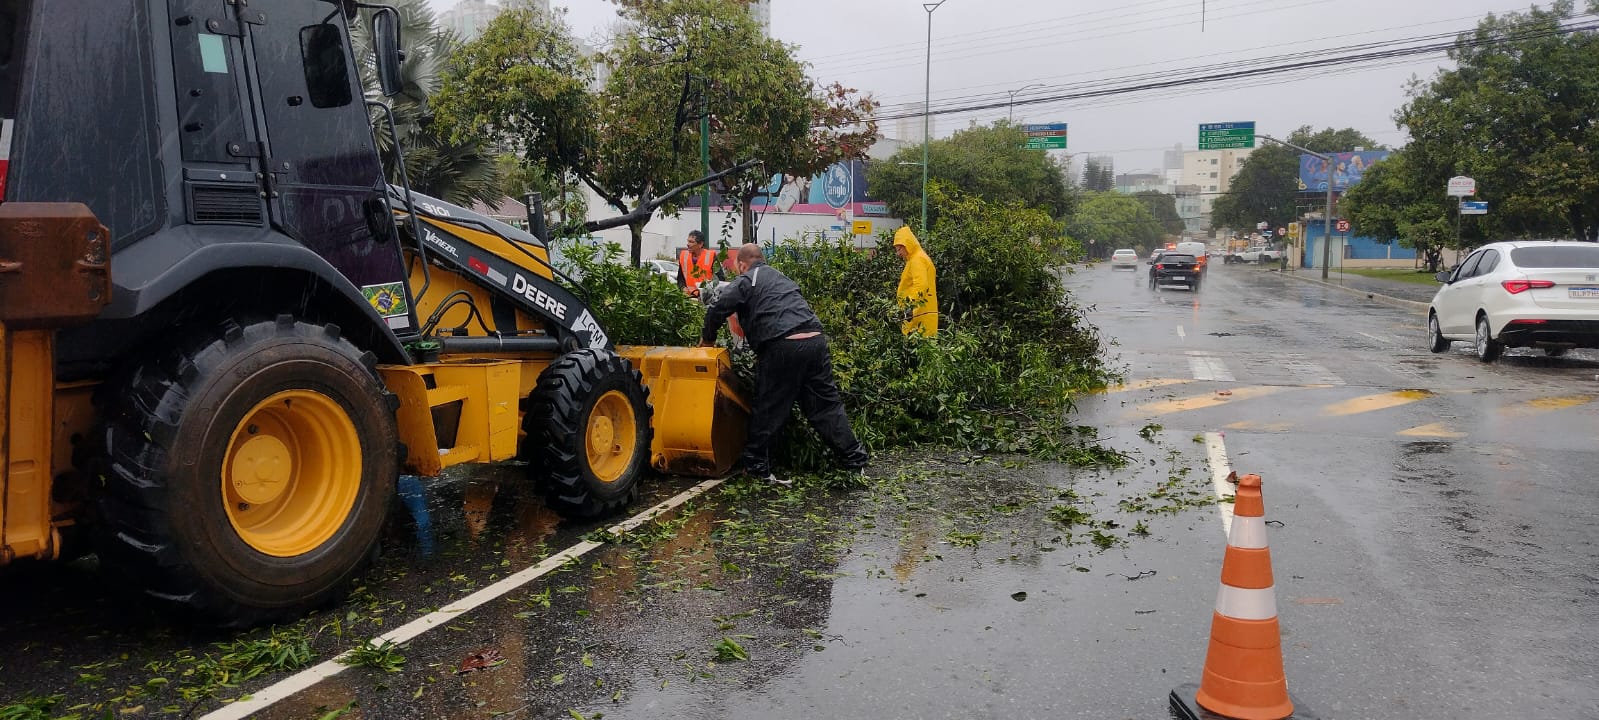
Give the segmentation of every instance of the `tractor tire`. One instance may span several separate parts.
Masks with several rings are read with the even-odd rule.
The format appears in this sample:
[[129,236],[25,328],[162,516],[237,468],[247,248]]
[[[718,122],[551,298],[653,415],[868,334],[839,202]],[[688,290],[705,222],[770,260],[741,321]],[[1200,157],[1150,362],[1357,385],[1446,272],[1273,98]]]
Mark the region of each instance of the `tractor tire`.
[[375,555],[396,482],[399,449],[394,396],[386,391],[375,371],[375,357],[341,338],[337,326],[315,326],[283,314],[275,320],[225,322],[216,328],[188,335],[170,349],[133,366],[105,402],[100,475],[98,549],[103,567],[157,603],[208,626],[243,627],[294,617],[334,600]]
[[608,350],[582,349],[561,356],[540,374],[523,421],[530,474],[544,491],[550,507],[563,515],[582,518],[601,517],[621,509],[636,497],[640,474],[647,468],[652,437],[652,411],[640,372],[623,358]]

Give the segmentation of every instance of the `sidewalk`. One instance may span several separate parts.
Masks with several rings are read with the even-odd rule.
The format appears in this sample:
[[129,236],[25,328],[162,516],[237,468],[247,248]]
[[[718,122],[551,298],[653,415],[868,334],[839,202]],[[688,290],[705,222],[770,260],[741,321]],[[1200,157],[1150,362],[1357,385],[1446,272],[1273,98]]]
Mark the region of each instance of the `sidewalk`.
[[1400,307],[1425,310],[1437,289],[1437,285],[1425,285],[1393,280],[1338,273],[1335,268],[1326,281],[1321,280],[1319,268],[1300,268],[1280,274],[1304,281],[1338,287],[1351,292],[1369,295]]

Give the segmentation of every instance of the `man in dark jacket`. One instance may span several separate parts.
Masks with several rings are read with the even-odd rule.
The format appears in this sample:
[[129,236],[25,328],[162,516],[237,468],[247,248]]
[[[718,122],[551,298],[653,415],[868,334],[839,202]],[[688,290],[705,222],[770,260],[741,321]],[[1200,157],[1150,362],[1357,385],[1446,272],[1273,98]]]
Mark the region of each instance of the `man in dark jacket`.
[[852,432],[831,367],[829,346],[818,318],[802,296],[796,283],[765,263],[760,246],[746,243],[737,250],[736,265],[740,275],[720,291],[707,311],[700,345],[714,346],[718,329],[735,312],[749,343],[757,355],[755,402],[742,459],[745,472],[782,484],[790,484],[772,475],[769,454],[771,440],[782,428],[796,399],[811,425],[851,471],[863,471],[869,457]]

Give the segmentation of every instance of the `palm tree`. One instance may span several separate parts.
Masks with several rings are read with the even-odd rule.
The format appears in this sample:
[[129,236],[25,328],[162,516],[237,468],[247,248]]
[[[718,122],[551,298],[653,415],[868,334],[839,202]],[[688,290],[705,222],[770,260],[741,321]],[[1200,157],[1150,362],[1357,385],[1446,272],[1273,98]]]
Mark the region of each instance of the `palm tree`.
[[[491,148],[472,142],[457,142],[436,129],[428,100],[440,87],[443,68],[461,41],[448,29],[440,27],[426,0],[391,0],[401,17],[401,34],[405,47],[405,58],[401,68],[402,93],[384,100],[379,90],[372,58],[368,14],[352,27],[353,42],[364,66],[362,76],[367,100],[386,101],[394,113],[397,137],[404,151],[406,169],[412,189],[458,204],[469,205],[475,200],[493,205],[505,197],[496,154]],[[373,128],[390,182],[399,182],[399,174],[393,166],[392,142],[383,113],[373,112]]]

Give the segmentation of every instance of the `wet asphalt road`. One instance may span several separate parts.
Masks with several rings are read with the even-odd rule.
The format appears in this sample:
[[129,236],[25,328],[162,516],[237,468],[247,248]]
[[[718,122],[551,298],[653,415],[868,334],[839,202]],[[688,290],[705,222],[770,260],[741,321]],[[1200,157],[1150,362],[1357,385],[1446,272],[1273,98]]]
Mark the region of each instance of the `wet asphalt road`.
[[[1263,474],[1289,690],[1324,718],[1599,718],[1599,585],[1592,519],[1598,512],[1599,358],[1587,353],[1559,359],[1517,354],[1485,367],[1463,352],[1428,355],[1421,320],[1412,313],[1254,268],[1216,266],[1200,292],[1146,290],[1142,276],[1099,265],[1067,277],[1126,368],[1126,384],[1080,401],[1076,420],[1131,460],[1120,470],[1088,470],[1002,457],[883,457],[871,487],[839,490],[813,482],[787,491],[736,481],[392,650],[392,671],[351,666],[253,715],[264,718],[673,718],[817,717],[952,718],[1165,718],[1166,692],[1200,677],[1224,539],[1207,453],[1219,444],[1236,470]],[[563,523],[522,487],[516,467],[452,476],[427,485],[428,533],[397,516],[377,567],[348,601],[294,626],[228,638],[199,635],[128,607],[83,563],[8,576],[0,590],[0,704],[59,694],[54,715],[196,718],[293,675],[288,669],[245,678],[235,658],[268,639],[305,642],[317,663],[589,538],[599,526]],[[692,486],[692,481],[655,480],[642,507]]]

